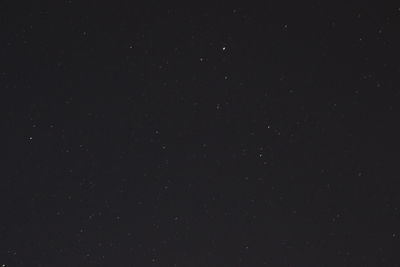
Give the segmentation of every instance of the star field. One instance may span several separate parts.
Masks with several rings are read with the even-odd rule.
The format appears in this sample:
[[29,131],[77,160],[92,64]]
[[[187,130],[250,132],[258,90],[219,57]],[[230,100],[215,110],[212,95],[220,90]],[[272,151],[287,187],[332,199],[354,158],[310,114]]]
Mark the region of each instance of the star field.
[[399,46],[400,7],[389,3],[355,5],[347,4],[268,2],[261,6],[223,5],[173,7],[166,4],[139,4],[128,1],[101,3],[90,1],[59,1],[14,3],[6,1],[0,4],[0,85],[2,89],[2,134],[3,160],[0,182],[0,266],[64,267],[71,266],[287,266],[400,266],[400,189],[398,163],[399,139],[400,61]]

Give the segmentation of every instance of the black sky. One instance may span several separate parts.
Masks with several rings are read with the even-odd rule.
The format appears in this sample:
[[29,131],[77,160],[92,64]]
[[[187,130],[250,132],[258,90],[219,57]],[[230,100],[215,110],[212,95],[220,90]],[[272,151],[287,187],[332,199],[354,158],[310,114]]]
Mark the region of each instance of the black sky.
[[3,157],[0,184],[0,266],[200,266],[294,266],[400,266],[399,108],[400,92],[400,5],[387,4],[339,5],[316,2],[267,2],[260,6],[221,4],[173,7],[167,4],[140,5],[132,1],[108,2],[68,1],[28,2],[4,1],[0,3],[0,84],[1,88]]

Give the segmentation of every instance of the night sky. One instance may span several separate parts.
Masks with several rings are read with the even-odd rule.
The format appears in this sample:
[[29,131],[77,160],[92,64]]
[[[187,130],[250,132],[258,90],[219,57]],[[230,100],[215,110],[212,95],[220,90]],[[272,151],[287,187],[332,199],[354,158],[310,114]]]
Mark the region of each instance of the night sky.
[[1,1],[0,6],[0,65],[2,158],[0,180],[0,266],[55,267],[128,266],[233,267],[280,266],[285,267],[400,266],[400,126],[400,6],[383,1],[379,4],[341,5],[314,2],[276,1],[257,6],[224,4],[174,6],[147,2],[146,6],[130,1],[109,2],[67,0],[63,1]]

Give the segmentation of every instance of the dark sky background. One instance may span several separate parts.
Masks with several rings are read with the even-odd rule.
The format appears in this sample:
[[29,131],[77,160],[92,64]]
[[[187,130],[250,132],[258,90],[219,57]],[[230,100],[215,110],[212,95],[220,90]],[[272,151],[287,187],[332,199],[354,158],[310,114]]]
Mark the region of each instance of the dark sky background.
[[301,3],[268,0],[261,6],[220,4],[172,7],[168,4],[139,5],[133,1],[67,1],[2,1],[0,5],[0,72],[3,156],[0,182],[0,266],[56,267],[125,266],[239,267],[248,266],[322,267],[351,266],[400,266],[399,106],[400,94],[400,6],[384,1],[375,5],[339,5],[315,2]]

